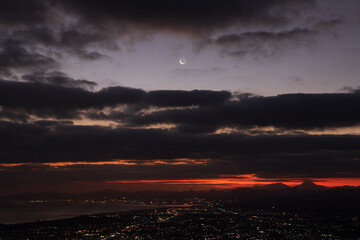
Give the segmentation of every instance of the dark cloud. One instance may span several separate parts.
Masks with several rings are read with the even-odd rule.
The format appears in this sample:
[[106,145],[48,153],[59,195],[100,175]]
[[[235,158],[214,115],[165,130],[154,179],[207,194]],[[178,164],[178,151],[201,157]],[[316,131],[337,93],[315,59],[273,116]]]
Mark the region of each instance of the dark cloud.
[[286,40],[299,37],[300,36],[312,34],[314,32],[308,29],[301,29],[297,28],[289,31],[277,32],[247,32],[239,34],[235,34],[227,35],[219,37],[216,41],[216,43],[220,44],[239,43],[247,41],[253,41],[258,40],[268,42],[266,41],[281,40]]
[[14,0],[2,0],[0,3],[0,24],[19,25],[23,25],[41,23],[45,21],[48,8],[46,5],[45,1],[41,0],[32,0],[28,1]]
[[[59,2],[66,10],[74,13],[83,18],[85,22],[90,22],[96,25],[112,22],[137,25],[167,30],[176,31],[206,30],[223,27],[236,23],[253,24],[284,24],[296,11],[295,5],[299,10],[302,7],[314,7],[314,1],[301,1],[293,0],[289,1],[281,0],[255,0],[251,1],[245,0],[233,0],[222,2],[214,0],[186,1],[176,2],[152,1],[151,2],[143,1],[108,1],[106,5],[100,0],[82,1],[65,0]],[[274,12],[275,8],[278,11]]]
[[156,91],[151,91],[147,93],[145,100],[144,98],[144,103],[155,106],[162,107],[174,107],[181,106],[179,107],[202,105],[215,105],[223,103],[231,97],[231,93],[227,91],[221,91],[199,90],[186,91],[176,90],[158,90]]
[[77,56],[83,60],[94,61],[96,60],[108,58],[108,59],[111,58],[105,55],[95,51],[77,50],[75,51],[71,51],[71,52],[76,54]]
[[301,25],[298,26],[294,25],[283,28],[265,30],[260,30],[230,33],[217,37],[214,41],[215,45],[221,47],[222,55],[229,55],[235,57],[251,57],[255,59],[259,58],[275,56],[283,53],[291,49],[312,47],[315,45],[320,34],[337,37],[336,28],[342,24],[341,19],[324,20],[320,18],[318,19],[311,17],[311,21],[305,22]]
[[9,32],[7,36],[12,39],[16,40],[25,44],[41,44],[45,46],[60,48],[64,50],[82,50],[87,47],[100,42],[105,41],[107,36],[102,35],[97,31],[91,31],[86,29],[77,29],[76,26],[52,27],[51,24],[45,24],[38,26],[29,26],[25,28],[13,28]]
[[56,19],[61,17],[63,13],[73,15],[74,19],[79,18],[85,23],[90,23],[94,26],[103,27],[108,24],[120,24],[120,29],[125,24],[138,25],[174,31],[181,30],[189,31],[191,29],[203,30],[224,27],[235,23],[250,24],[283,24],[295,17],[305,8],[311,8],[315,7],[315,0],[255,0],[251,1],[245,0],[232,0],[221,2],[214,0],[209,0],[173,2],[155,1],[150,2],[144,1],[124,1],[120,2],[111,0],[105,4],[99,0],[64,0],[60,1],[38,0],[31,0],[24,2],[17,0],[6,0],[1,2],[0,9],[0,24],[5,24],[32,25],[45,22],[49,20],[56,21]]
[[222,127],[229,127],[249,128],[257,126],[263,127],[272,126],[280,128],[295,129],[320,129],[337,127],[354,126],[360,123],[360,114],[355,109],[360,108],[360,95],[356,93],[348,94],[287,94],[270,97],[246,97],[236,101],[228,101],[221,105],[187,109],[172,109],[155,112],[145,115],[133,115],[128,120],[130,124],[143,125],[158,123],[168,123],[179,124],[181,127],[194,128],[207,126],[210,129],[216,129]]
[[2,69],[17,69],[29,66],[50,67],[55,68],[53,63],[55,62],[54,57],[60,58],[65,53],[71,54],[78,57],[83,60],[96,60],[108,57],[94,50],[89,50],[86,48],[97,46],[104,43],[111,45],[103,34],[98,32],[88,33],[78,30],[74,30],[69,26],[66,28],[53,28],[51,26],[43,26],[39,27],[35,26],[28,26],[24,28],[11,28],[6,31],[4,29],[2,37],[0,35],[0,48],[4,49],[0,56],[3,60]]
[[22,111],[13,110],[7,109],[3,109],[1,110],[0,111],[0,119],[5,120],[3,119],[7,120],[23,122],[26,122],[30,117],[28,114]]
[[60,24],[52,22],[48,23],[46,21],[41,24],[36,24],[23,27],[2,27],[0,22],[0,30],[2,34],[0,37],[0,73],[9,75],[13,72],[25,72],[31,72],[32,68],[51,69],[55,69],[60,65],[56,59],[61,60],[65,53],[75,56],[83,60],[96,60],[109,57],[97,51],[88,49],[97,46],[112,46],[111,42],[116,41],[104,33],[96,32],[85,29],[80,30],[75,26],[66,26],[62,27],[54,26]]
[[351,93],[360,94],[360,86],[356,87],[352,87],[346,86],[341,89],[341,90],[346,92]]
[[[214,177],[220,174],[240,174],[255,173],[263,177],[335,177],[346,176],[359,177],[359,164],[357,159],[359,154],[360,144],[360,136],[342,135],[295,135],[250,136],[239,134],[211,135],[192,135],[166,131],[99,127],[89,126],[74,126],[70,123],[40,122],[32,124],[17,124],[6,122],[0,122],[0,162],[4,163],[29,162],[39,163],[43,162],[90,161],[109,161],[119,159],[132,159],[140,165],[131,166],[67,166],[62,169],[54,169],[49,172],[56,174],[74,175],[69,180],[96,180],[135,179],[165,179]],[[199,161],[208,159],[206,165],[199,165],[169,166],[165,165],[151,166],[140,164],[155,159],[163,159],[170,162],[177,158],[190,158]],[[99,174],[88,173],[99,169]],[[3,171],[0,175],[5,176],[9,174]]]
[[[82,116],[97,119],[105,119],[123,122],[131,126],[144,126],[152,124],[165,123],[176,124],[179,131],[198,132],[212,132],[220,128],[231,127],[242,129],[250,129],[256,127],[273,127],[293,130],[302,129],[306,130],[313,129],[321,129],[354,126],[360,124],[360,114],[353,109],[360,108],[360,95],[356,91],[351,93],[315,94],[287,94],[269,97],[253,96],[246,94],[232,94],[227,91],[218,91],[196,90],[190,91],[170,90],[146,91],[139,89],[120,87],[109,87],[94,92],[86,90],[94,86],[94,83],[84,80],[74,80],[59,72],[50,72],[43,75],[28,75],[23,77],[32,83],[5,81],[0,81],[0,105],[6,110],[20,110],[43,117],[78,118],[80,109]],[[105,107],[115,107],[121,105],[121,109],[114,108],[103,111]]]
[[114,128],[90,126],[73,126],[66,122],[52,123],[37,122],[32,124],[18,124],[6,122],[1,122],[2,162],[9,162],[9,158],[13,162],[48,161],[83,161],[87,159],[91,161],[118,159],[169,159],[186,157],[200,159],[208,158],[217,159],[228,159],[236,161],[247,157],[258,156],[266,156],[272,158],[277,154],[282,154],[288,158],[291,154],[295,154],[291,159],[296,159],[302,156],[296,156],[297,153],[308,154],[319,154],[328,157],[340,153],[344,156],[355,156],[359,148],[359,136],[330,136],[326,135],[320,136],[301,135],[263,136],[250,136],[241,134],[209,135],[194,135],[154,129],[138,129]]
[[341,26],[344,22],[340,19],[332,19],[328,20],[321,20],[317,22],[314,24],[314,28],[318,30],[319,31],[326,31],[326,32],[334,30],[335,27]]
[[71,46],[77,48],[85,46],[93,42],[99,41],[102,38],[98,35],[94,35],[86,33],[82,33],[78,31],[74,30],[68,30],[61,32],[59,39],[59,40],[56,44],[64,46]]
[[271,56],[282,52],[289,49],[296,47],[308,47],[314,44],[315,41],[316,31],[309,29],[299,28],[295,28],[295,29],[277,32],[260,31],[254,32],[246,32],[238,34],[233,34],[225,35],[218,37],[215,41],[216,45],[221,46],[223,54],[227,54],[232,56],[241,57],[251,56],[256,57],[262,57]]
[[23,78],[32,83],[8,81],[0,81],[0,105],[7,109],[22,109],[29,113],[36,114],[43,117],[56,116],[62,118],[74,118],[78,117],[77,110],[96,108],[113,107],[119,105],[126,105],[139,110],[152,106],[157,107],[177,107],[211,105],[221,104],[231,97],[231,93],[226,91],[208,91],[204,90],[184,91],[154,91],[146,92],[140,89],[121,87],[112,87],[104,88],[99,91],[95,92],[88,91],[82,88],[92,88],[96,83],[84,80],[75,80],[59,72],[50,72],[45,74],[41,73],[30,75],[25,75]]
[[23,74],[22,79],[32,83],[39,83],[56,85],[65,87],[74,88],[83,88],[89,90],[93,90],[97,85],[97,83],[85,80],[76,80],[69,77],[66,74],[62,72],[56,71],[46,73],[44,72],[36,72],[30,75],[24,75]]
[[91,92],[81,88],[64,87],[59,85],[59,81],[62,85],[66,84],[77,85],[77,86],[84,85],[88,86],[91,82],[84,82],[77,80],[65,79],[61,78],[56,80],[50,77],[50,80],[45,78],[46,82],[51,80],[57,84],[30,83],[7,81],[0,81],[0,106],[2,106],[6,109],[18,109],[43,117],[74,118],[78,118],[79,116],[77,110],[92,108],[101,108],[107,106],[114,106],[120,104],[130,104],[140,101],[145,93],[143,90],[127,88],[125,87],[113,87],[105,88],[97,92]]
[[39,121],[35,121],[33,124],[37,126],[46,127],[50,127],[66,125],[73,125],[73,122],[71,121],[62,121],[46,120],[37,120]]
[[14,41],[10,39],[5,39],[7,40],[0,41],[0,74],[7,75],[11,75],[11,71],[14,69],[39,69],[37,68],[43,69],[52,68],[57,66],[57,62],[52,58],[45,55],[39,53],[33,50],[28,49],[21,44],[20,42]]

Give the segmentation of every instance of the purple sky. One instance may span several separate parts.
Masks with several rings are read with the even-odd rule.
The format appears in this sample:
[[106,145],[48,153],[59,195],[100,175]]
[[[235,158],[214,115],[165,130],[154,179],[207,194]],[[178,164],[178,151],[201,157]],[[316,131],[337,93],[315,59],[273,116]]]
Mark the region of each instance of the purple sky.
[[[129,190],[137,182],[144,187],[168,188],[160,185],[167,181],[204,182],[195,179],[208,179],[207,183],[217,182],[226,186],[233,186],[248,182],[294,182],[304,179],[330,180],[357,185],[360,174],[358,159],[360,152],[360,87],[360,2],[356,0],[236,0],[222,1],[208,0],[172,2],[150,1],[50,0],[6,0],[0,2],[0,189],[3,193],[30,190],[66,189],[69,185],[74,186],[72,191],[112,187],[114,183],[120,183],[117,187]],[[141,181],[155,181],[157,185],[146,185]],[[181,57],[187,58],[186,65],[179,62]]]
[[[157,29],[159,26],[144,29],[131,28],[124,37],[113,39],[113,44],[117,44],[119,50],[107,49],[108,45],[87,48],[108,56],[91,62],[80,60],[70,56],[61,60],[61,69],[75,78],[82,78],[98,82],[100,87],[120,85],[150,90],[163,89],[182,89],[186,90],[199,89],[225,90],[257,93],[261,95],[274,95],[282,93],[291,93],[304,92],[308,93],[333,92],[341,92],[345,86],[358,87],[360,71],[358,67],[360,59],[358,42],[360,42],[359,17],[360,7],[358,1],[316,1],[313,7],[299,8],[299,12],[280,23],[276,25],[264,23],[244,24],[240,21],[230,24],[224,28],[214,28],[200,36],[192,32]],[[215,43],[221,36],[243,35],[243,39],[236,40],[220,43]],[[184,57],[188,60],[186,65],[181,66],[178,61],[179,57]],[[265,31],[269,35],[259,36]],[[181,18],[176,21],[181,23]]]

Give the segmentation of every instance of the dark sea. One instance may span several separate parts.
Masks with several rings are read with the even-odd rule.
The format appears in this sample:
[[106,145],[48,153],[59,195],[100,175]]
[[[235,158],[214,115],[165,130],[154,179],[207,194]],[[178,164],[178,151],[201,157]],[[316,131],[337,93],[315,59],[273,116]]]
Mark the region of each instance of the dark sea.
[[81,204],[79,203],[57,203],[41,202],[34,203],[18,201],[14,202],[4,201],[0,201],[0,224],[11,224],[31,222],[48,220],[65,219],[87,214],[105,213],[126,211],[158,208],[161,206],[149,205],[135,205],[131,204],[109,203],[104,204],[92,203]]

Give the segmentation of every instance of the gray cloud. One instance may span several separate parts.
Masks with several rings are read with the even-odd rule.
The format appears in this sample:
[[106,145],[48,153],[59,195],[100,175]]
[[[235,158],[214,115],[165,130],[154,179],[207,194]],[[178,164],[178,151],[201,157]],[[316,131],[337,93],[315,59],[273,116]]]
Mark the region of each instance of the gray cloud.
[[45,69],[57,67],[58,63],[52,58],[37,52],[26,48],[19,42],[9,39],[1,40],[0,38],[0,74],[7,75],[11,75],[12,70],[17,69]]
[[69,77],[64,73],[62,72],[56,71],[52,71],[50,72],[36,72],[32,74],[24,75],[23,74],[22,79],[32,83],[36,83],[49,84],[73,88],[83,88],[89,90],[93,90],[97,85],[97,83],[85,80],[76,80]]
[[238,34],[233,34],[225,35],[218,37],[215,41],[216,44],[222,47],[222,53],[236,57],[245,57],[249,56],[254,57],[266,57],[276,55],[294,47],[307,47],[312,46],[315,42],[315,38],[316,33],[314,30],[308,29],[295,28],[295,29],[278,32],[259,31],[257,32],[246,32]]

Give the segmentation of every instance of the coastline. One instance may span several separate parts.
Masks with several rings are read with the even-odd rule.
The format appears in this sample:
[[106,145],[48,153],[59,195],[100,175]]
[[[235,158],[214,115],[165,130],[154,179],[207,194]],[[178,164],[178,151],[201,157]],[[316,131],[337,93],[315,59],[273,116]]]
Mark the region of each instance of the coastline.
[[42,204],[35,205],[25,204],[20,206],[16,206],[17,210],[12,210],[12,208],[6,208],[6,206],[1,206],[0,210],[2,213],[0,217],[0,224],[7,225],[19,224],[36,222],[43,221],[49,221],[56,220],[67,219],[84,215],[90,215],[111,213],[120,212],[155,209],[171,207],[190,207],[193,205],[155,205],[133,204],[88,204],[84,205],[76,204],[66,204],[50,205]]

